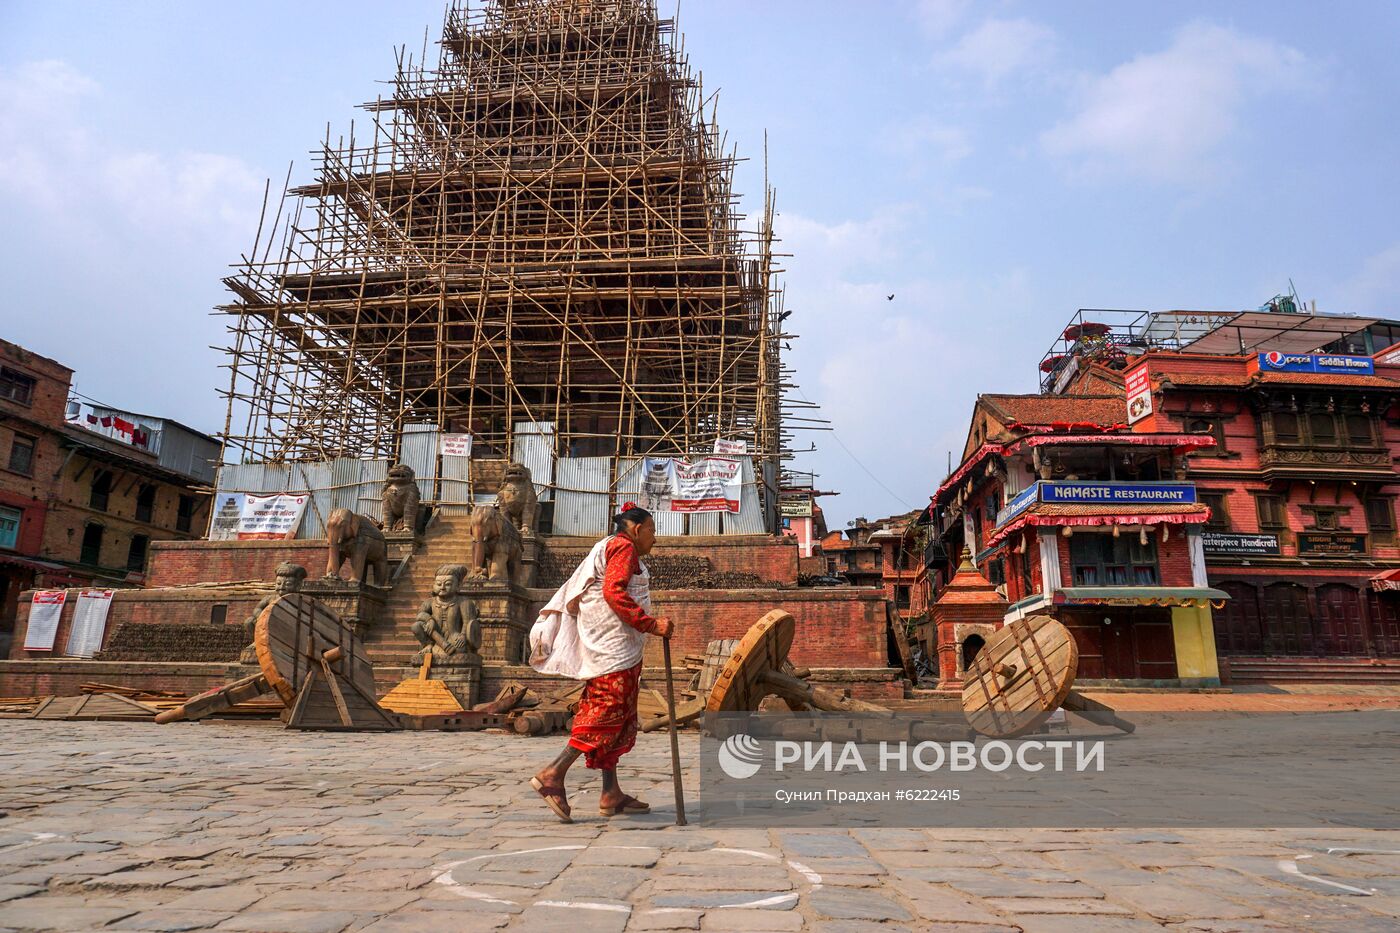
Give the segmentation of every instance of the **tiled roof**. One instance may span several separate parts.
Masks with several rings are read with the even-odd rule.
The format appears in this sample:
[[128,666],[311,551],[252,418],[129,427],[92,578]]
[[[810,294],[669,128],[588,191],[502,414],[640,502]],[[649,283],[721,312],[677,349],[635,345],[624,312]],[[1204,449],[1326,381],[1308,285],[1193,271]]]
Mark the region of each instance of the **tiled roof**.
[[1028,425],[1048,425],[1058,423],[1086,423],[1112,427],[1126,422],[1126,412],[1123,396],[1065,396],[981,394],[980,399],[1006,420]]
[[1377,387],[1400,389],[1400,381],[1381,376],[1340,374],[1267,372],[1258,374],[1256,378],[1259,382],[1267,384],[1328,385],[1350,387]]
[[1206,373],[1184,372],[1159,372],[1153,374],[1159,381],[1164,380],[1169,381],[1176,386],[1211,386],[1244,387],[1249,383],[1249,375],[1242,373]]

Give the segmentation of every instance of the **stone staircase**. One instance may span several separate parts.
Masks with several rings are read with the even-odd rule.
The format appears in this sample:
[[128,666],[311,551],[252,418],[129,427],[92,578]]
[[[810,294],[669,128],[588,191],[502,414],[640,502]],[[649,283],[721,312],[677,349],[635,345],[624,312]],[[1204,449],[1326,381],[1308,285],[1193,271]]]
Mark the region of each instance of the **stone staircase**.
[[1222,666],[1229,665],[1229,684],[1306,683],[1320,683],[1366,685],[1400,685],[1400,659],[1284,657],[1260,657],[1221,657]]
[[423,546],[412,555],[406,568],[393,587],[384,610],[385,617],[382,623],[371,630],[365,640],[366,651],[374,665],[400,667],[406,665],[419,647],[409,628],[423,602],[431,597],[435,571],[441,566],[454,563],[469,565],[473,540],[466,515],[442,516],[428,528]]

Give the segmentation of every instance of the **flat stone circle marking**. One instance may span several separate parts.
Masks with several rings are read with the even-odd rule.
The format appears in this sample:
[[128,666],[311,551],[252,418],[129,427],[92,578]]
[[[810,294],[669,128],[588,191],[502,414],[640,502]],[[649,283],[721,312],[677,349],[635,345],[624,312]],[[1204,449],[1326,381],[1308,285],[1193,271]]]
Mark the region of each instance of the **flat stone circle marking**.
[[[488,894],[456,881],[452,875],[454,870],[464,865],[480,863],[496,859],[550,852],[612,849],[621,850],[649,849],[654,847],[644,846],[566,844],[515,851],[489,853],[443,864],[434,869],[433,881],[444,886],[458,896],[477,901],[505,906],[526,906],[517,901]],[[748,849],[718,847],[706,851],[743,855],[773,862],[782,862],[802,876],[809,883],[811,893],[822,887],[822,876],[798,861]],[[722,904],[711,905],[706,909],[768,908],[797,902],[801,896],[796,892]],[[581,901],[558,901],[547,900],[530,902],[535,906],[561,907],[631,913],[633,908],[613,903]],[[675,908],[654,908],[640,912],[644,914],[663,914],[676,912]]]

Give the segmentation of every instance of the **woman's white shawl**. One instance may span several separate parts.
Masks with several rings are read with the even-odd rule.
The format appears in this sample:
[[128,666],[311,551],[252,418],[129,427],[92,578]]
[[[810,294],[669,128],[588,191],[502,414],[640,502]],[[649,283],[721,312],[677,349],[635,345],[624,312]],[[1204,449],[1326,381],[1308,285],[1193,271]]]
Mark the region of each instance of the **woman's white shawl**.
[[[607,545],[611,538],[606,538],[596,544],[590,553],[541,611],[530,633],[530,665],[537,671],[585,680],[633,667],[642,660],[645,635],[624,622],[606,603],[603,593]],[[642,565],[641,572],[630,579],[628,590],[633,599],[650,615],[649,571]]]

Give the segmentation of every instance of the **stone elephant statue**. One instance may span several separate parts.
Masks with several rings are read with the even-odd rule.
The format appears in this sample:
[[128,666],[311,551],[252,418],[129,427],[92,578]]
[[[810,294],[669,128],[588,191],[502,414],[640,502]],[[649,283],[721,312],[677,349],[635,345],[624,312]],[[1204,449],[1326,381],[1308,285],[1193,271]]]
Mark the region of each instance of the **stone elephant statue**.
[[472,577],[477,578],[484,577],[491,581],[524,584],[521,571],[523,551],[520,533],[513,523],[495,506],[480,506],[471,512],[470,524],[473,534],[472,561]]
[[389,573],[386,544],[383,534],[372,519],[352,512],[344,507],[333,511],[327,520],[328,558],[326,577],[338,577],[342,564],[349,559],[351,566],[351,581],[358,583],[367,582],[366,571],[373,568],[376,585],[383,586],[389,585]]

